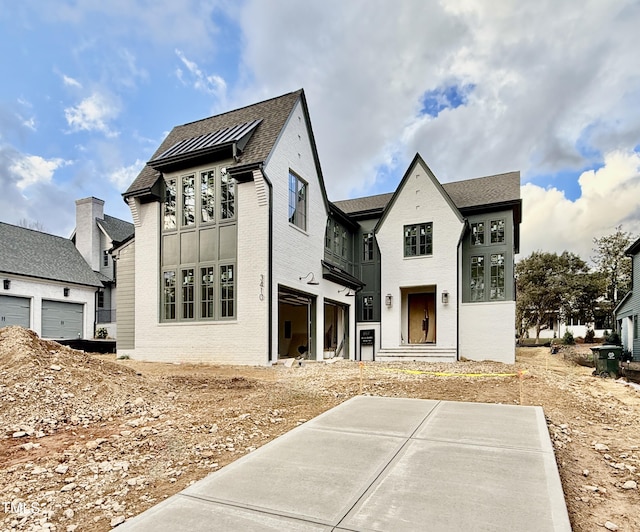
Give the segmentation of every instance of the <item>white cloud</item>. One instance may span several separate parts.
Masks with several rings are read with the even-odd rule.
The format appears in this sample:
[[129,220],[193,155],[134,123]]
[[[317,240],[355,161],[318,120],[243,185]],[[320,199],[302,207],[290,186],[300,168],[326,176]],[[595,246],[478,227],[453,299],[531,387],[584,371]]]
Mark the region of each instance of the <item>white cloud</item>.
[[97,131],[102,133],[109,137],[114,137],[118,135],[118,132],[111,129],[108,124],[109,121],[117,117],[119,113],[119,107],[112,98],[107,97],[105,94],[94,92],[92,95],[84,99],[76,107],[70,107],[65,109],[65,118],[72,131]]
[[225,80],[220,76],[213,74],[207,74],[201,70],[197,64],[186,57],[183,52],[179,50],[174,51],[182,63],[186,68],[190,75],[189,80],[186,79],[182,69],[176,68],[176,75],[181,82],[185,85],[192,84],[195,89],[213,96],[220,101],[224,101],[226,97],[227,86]]
[[145,165],[145,161],[138,159],[132,165],[120,167],[112,171],[109,175],[109,181],[119,190],[124,192],[134,180]]
[[50,183],[54,173],[57,169],[73,163],[70,161],[66,161],[60,158],[46,159],[40,156],[34,155],[20,155],[12,161],[8,168],[9,172],[13,174],[17,180],[16,185],[18,189],[23,190],[28,187],[37,184]]
[[[640,4],[632,0],[572,2],[473,2],[469,0],[380,2],[362,0],[311,2],[302,11],[295,0],[273,2],[247,1],[239,18],[246,40],[242,68],[249,80],[235,103],[246,104],[304,86],[329,196],[333,200],[375,192],[393,190],[414,154],[419,151],[442,182],[518,170],[526,183],[534,176],[606,165],[595,174],[604,181],[603,172],[618,166],[613,153],[630,154],[640,142],[640,77],[637,73],[637,51],[640,47]],[[522,250],[574,248],[587,256],[595,233],[607,233],[622,219],[630,231],[640,217],[633,209],[606,208],[584,176],[584,199],[572,203],[560,192],[527,185],[521,191],[525,199]],[[473,87],[462,106],[441,111],[436,118],[420,115],[424,92],[441,90],[452,85]],[[535,199],[545,208],[531,205]]]
[[561,252],[565,250],[573,251],[587,261],[592,254],[593,238],[613,233],[616,226],[622,225],[624,230],[640,236],[640,154],[633,151],[614,151],[605,155],[605,165],[597,171],[589,171],[582,174],[579,179],[582,194],[575,202],[566,198],[563,193],[555,188],[546,189],[529,183],[522,187],[523,211],[521,258],[527,256],[533,251],[538,250]]
[[63,81],[63,85],[75,88],[82,88],[82,84],[80,82],[75,79],[63,74],[62,77]]

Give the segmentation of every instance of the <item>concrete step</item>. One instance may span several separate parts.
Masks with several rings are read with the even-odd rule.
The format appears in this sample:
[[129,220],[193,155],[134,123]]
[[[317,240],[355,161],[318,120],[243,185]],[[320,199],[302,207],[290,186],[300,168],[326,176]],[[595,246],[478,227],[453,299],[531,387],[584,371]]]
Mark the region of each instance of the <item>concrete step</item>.
[[386,362],[403,361],[449,362],[454,362],[457,360],[455,348],[438,347],[431,345],[420,345],[403,346],[390,348],[383,348],[378,351],[375,356],[376,361]]

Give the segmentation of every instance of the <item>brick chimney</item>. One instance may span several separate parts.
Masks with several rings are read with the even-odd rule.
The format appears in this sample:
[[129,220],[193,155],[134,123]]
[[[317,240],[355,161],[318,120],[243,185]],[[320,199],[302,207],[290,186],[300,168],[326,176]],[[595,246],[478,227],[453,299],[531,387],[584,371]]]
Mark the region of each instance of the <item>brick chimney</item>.
[[95,219],[104,219],[104,201],[94,197],[87,198],[76,200],[76,219],[75,244],[80,253],[94,271],[100,271],[101,252],[100,231]]

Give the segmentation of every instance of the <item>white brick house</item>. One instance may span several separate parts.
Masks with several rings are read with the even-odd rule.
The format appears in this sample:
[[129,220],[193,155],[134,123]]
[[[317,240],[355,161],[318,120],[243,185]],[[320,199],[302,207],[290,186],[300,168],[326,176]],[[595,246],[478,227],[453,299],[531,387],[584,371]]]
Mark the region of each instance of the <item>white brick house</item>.
[[[300,90],[234,111],[174,128],[124,195],[133,213],[136,240],[117,252],[119,274],[132,278],[131,288],[119,287],[118,314],[135,316],[135,332],[118,346],[119,354],[149,360],[265,364],[292,357],[320,359],[336,356],[354,359],[404,356],[448,360],[464,356],[513,360],[513,327],[506,327],[500,355],[492,356],[474,345],[475,328],[459,323],[459,313],[469,296],[464,239],[469,238],[472,219],[476,228],[500,208],[502,291],[493,299],[475,289],[473,305],[486,302],[490,306],[479,312],[472,307],[466,312],[475,320],[503,304],[508,310],[515,306],[512,289],[503,287],[513,283],[513,253],[517,245],[519,218],[519,178],[516,174],[473,180],[470,199],[465,185],[449,184],[454,194],[448,193],[417,155],[395,194],[385,196],[381,204],[370,210],[371,198],[332,203],[328,202],[304,93]],[[430,252],[421,240],[421,232],[432,231]],[[479,246],[488,259],[494,256],[488,246]],[[431,320],[429,328],[417,330],[426,318]],[[480,282],[477,265],[473,272],[475,284]],[[392,304],[384,305],[388,293]]]

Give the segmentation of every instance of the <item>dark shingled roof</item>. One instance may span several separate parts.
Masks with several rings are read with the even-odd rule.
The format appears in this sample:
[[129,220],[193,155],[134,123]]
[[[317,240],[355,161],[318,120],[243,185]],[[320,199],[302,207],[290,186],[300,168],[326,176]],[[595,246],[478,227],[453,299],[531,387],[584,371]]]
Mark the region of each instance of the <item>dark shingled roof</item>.
[[[152,161],[181,141],[262,118],[262,122],[258,125],[237,162],[230,164],[229,168],[264,162],[269,155],[296,102],[301,98],[303,91],[300,90],[275,98],[205,119],[175,127],[164,140],[151,158]],[[146,165],[125,193],[125,197],[150,190],[158,179],[158,172]]]
[[98,224],[115,244],[123,242],[131,236],[134,232],[134,225],[131,223],[108,215],[104,215],[104,219],[97,219]]
[[[519,171],[442,184],[444,189],[456,206],[460,209],[513,202],[520,200],[520,175]],[[337,207],[347,214],[351,214],[384,209],[393,196],[393,192],[371,196],[334,202]]]
[[0,272],[71,283],[99,287],[103,286],[93,271],[81,255],[71,240],[53,235],[0,222]]

